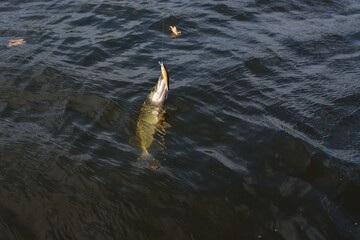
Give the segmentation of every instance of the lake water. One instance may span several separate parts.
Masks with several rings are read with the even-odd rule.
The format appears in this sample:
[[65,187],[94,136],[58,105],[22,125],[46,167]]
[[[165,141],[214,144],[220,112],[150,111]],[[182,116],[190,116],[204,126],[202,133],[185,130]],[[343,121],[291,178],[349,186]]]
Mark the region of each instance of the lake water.
[[[0,2],[0,228],[2,239],[207,239],[360,239],[360,2],[356,0],[311,0],[146,1],[86,0],[70,1],[5,0]],[[141,152],[136,135],[136,123],[142,105],[161,73],[158,61],[163,59],[168,69],[170,77],[170,94],[166,103],[165,128],[155,134],[155,140],[149,149],[153,160],[139,158]],[[171,24],[183,31],[179,38],[171,38],[168,29]],[[25,44],[8,48],[10,39],[25,39]]]

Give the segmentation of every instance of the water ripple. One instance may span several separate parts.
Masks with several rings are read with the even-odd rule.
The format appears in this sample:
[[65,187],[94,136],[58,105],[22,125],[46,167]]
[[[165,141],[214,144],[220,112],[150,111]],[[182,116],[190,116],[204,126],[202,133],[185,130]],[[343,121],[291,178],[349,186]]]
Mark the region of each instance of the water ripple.
[[[0,70],[0,216],[0,230],[6,239],[210,239],[356,239],[359,235],[359,175],[360,143],[358,123],[360,119],[359,73],[360,39],[359,28],[360,4],[355,0],[333,1],[232,0],[199,2],[189,1],[57,1],[18,0],[0,2]],[[153,161],[139,159],[140,151],[136,131],[136,123],[140,108],[159,76],[158,60],[164,60],[170,74],[171,90],[166,105],[166,127],[157,132],[151,150]],[[169,25],[177,25],[183,34],[177,38],[170,38]],[[24,38],[27,44],[8,48],[8,40]]]

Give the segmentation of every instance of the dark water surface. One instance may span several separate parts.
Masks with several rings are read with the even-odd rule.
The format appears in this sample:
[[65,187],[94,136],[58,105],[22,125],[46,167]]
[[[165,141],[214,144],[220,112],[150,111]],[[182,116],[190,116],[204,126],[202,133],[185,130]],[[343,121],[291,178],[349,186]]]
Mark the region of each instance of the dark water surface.
[[[9,0],[0,2],[0,225],[1,239],[288,239],[360,239],[360,0],[288,0],[178,1],[84,1],[60,0],[56,1]],[[171,91],[166,106],[166,130],[155,135],[156,140],[149,150],[157,161],[153,162],[138,158],[141,152],[136,141],[136,122],[142,104],[160,74],[162,38],[164,60],[169,70]],[[167,30],[169,25],[177,25],[182,31],[181,38],[171,39]],[[6,46],[9,39],[24,38],[27,44],[10,48]]]

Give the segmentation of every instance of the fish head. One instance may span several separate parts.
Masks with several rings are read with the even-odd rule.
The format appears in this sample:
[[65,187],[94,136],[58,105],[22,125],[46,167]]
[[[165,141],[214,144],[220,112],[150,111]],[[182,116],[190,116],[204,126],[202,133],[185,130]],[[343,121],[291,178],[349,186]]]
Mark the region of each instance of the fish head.
[[164,64],[164,63],[159,62],[159,63],[161,66],[161,74],[159,78],[157,83],[151,92],[149,96],[149,100],[150,99],[152,103],[159,105],[163,104],[167,98],[168,97],[169,87],[169,76],[166,68]]

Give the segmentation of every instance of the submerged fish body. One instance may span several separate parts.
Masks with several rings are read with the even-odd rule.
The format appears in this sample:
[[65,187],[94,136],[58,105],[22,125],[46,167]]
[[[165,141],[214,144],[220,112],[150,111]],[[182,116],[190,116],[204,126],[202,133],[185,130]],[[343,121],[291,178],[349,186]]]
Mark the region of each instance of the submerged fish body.
[[147,149],[150,147],[154,139],[154,135],[156,131],[158,126],[157,126],[160,121],[161,117],[165,111],[164,110],[162,106],[154,105],[153,103],[146,101],[140,111],[139,118],[137,124],[137,134],[139,138],[140,142],[140,146],[142,150],[142,155],[146,155],[145,156],[149,154]]
[[148,149],[154,141],[154,136],[155,132],[159,129],[162,120],[166,110],[162,107],[164,103],[167,98],[169,89],[169,78],[168,73],[164,64],[160,62],[161,68],[161,74],[156,85],[154,87],[146,100],[141,108],[137,123],[137,133],[142,151],[142,157],[150,156]]

